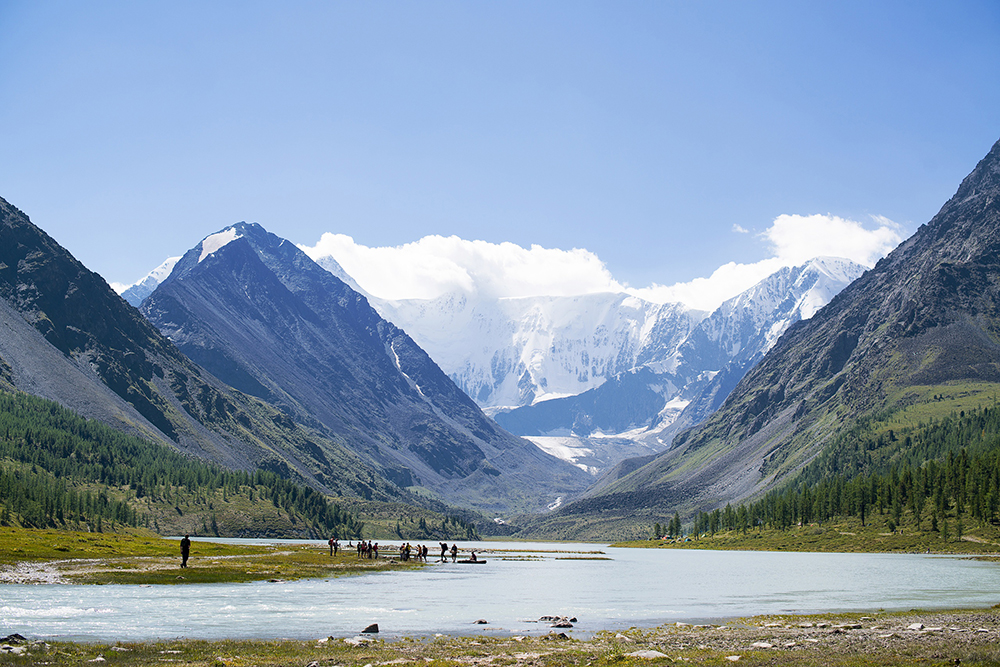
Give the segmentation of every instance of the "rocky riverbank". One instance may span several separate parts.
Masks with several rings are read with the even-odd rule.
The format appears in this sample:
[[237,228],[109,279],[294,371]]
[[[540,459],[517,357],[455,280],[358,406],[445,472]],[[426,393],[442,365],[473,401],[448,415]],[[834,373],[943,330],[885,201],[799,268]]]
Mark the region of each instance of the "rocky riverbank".
[[590,667],[678,663],[717,665],[1000,665],[1000,605],[986,610],[881,613],[739,619],[722,625],[672,624],[656,628],[600,633],[583,640],[557,630],[537,636],[488,636],[407,638],[383,642],[374,635],[318,638],[312,641],[179,641],[106,645],[47,642],[11,636],[0,647],[0,664],[69,664],[160,665],[168,663],[219,667],[293,665],[304,667],[341,666],[376,667],[384,665],[527,667],[570,666]]

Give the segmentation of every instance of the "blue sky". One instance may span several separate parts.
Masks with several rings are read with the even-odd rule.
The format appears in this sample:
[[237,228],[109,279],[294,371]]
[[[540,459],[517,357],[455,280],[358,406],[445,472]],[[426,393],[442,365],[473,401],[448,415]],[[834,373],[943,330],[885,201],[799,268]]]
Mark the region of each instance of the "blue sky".
[[0,194],[108,281],[130,282],[229,223],[250,220],[300,244],[315,245],[324,232],[344,235],[363,247],[400,246],[430,235],[568,250],[580,247],[599,257],[614,280],[638,287],[704,278],[726,263],[754,263],[776,254],[768,231],[779,216],[836,216],[873,230],[891,221],[902,238],[930,219],[1000,136],[1000,4],[993,2],[362,2],[272,3],[238,2],[22,2],[0,1],[0,137]]

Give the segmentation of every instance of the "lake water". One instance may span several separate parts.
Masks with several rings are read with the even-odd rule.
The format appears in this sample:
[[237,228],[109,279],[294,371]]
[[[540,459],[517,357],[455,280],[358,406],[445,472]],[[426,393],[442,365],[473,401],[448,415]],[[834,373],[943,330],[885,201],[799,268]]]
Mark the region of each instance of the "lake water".
[[[295,582],[158,586],[0,585],[0,633],[45,638],[121,641],[163,638],[314,638],[355,635],[370,623],[379,623],[382,637],[442,634],[537,634],[549,632],[548,624],[529,622],[543,615],[571,615],[579,619],[571,633],[584,637],[599,630],[657,626],[664,623],[709,621],[765,613],[798,613],[984,607],[1000,603],[1000,564],[953,557],[893,554],[840,554],[621,549],[592,544],[490,543],[462,544],[474,548],[490,561],[484,565],[433,564],[418,572],[394,572]],[[609,560],[582,560],[588,551],[601,550]],[[503,560],[526,550],[530,560]],[[476,619],[486,619],[489,625],[474,625]]]

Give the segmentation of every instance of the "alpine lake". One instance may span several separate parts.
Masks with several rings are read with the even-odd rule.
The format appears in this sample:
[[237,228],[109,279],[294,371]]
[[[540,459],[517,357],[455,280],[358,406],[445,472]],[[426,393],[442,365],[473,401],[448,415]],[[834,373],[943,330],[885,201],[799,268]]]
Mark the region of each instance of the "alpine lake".
[[[178,638],[215,640],[240,639],[351,637],[376,622],[383,638],[444,635],[544,635],[552,630],[542,616],[574,617],[573,627],[562,631],[583,639],[603,630],[652,627],[680,622],[698,624],[754,615],[983,608],[1000,602],[1000,564],[967,557],[915,554],[760,552],[616,548],[601,544],[468,542],[458,544],[464,556],[474,550],[486,563],[437,562],[440,552],[431,550],[427,566],[414,571],[390,571],[332,578],[226,584],[124,585],[8,584],[0,586],[0,633],[82,642],[145,641]],[[198,541],[192,546],[192,565],[197,567]],[[324,549],[322,542],[294,542]]]

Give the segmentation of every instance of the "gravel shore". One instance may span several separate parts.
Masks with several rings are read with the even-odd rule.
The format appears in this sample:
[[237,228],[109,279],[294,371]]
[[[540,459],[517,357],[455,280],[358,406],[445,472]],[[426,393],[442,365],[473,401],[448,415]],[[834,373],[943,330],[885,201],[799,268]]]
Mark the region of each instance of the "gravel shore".
[[0,645],[0,664],[38,664],[61,665],[105,662],[118,665],[184,664],[223,667],[246,665],[297,665],[301,667],[376,667],[384,665],[525,667],[631,665],[684,663],[718,665],[1000,665],[1000,606],[984,610],[854,614],[823,616],[753,617],[719,625],[673,624],[650,629],[632,629],[621,632],[601,632],[587,639],[574,639],[571,630],[557,630],[538,636],[487,636],[410,638],[384,642],[375,635],[321,638],[313,641],[213,641],[178,640],[167,642],[103,645],[45,642],[16,638]]

